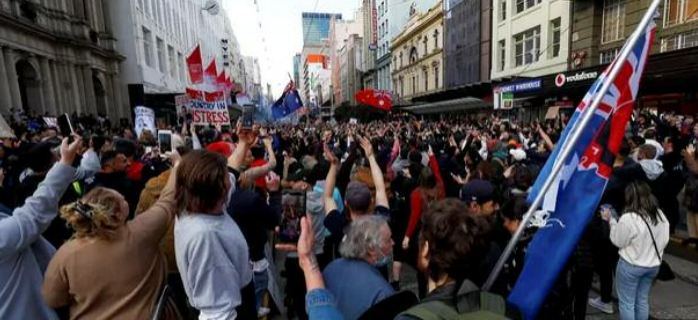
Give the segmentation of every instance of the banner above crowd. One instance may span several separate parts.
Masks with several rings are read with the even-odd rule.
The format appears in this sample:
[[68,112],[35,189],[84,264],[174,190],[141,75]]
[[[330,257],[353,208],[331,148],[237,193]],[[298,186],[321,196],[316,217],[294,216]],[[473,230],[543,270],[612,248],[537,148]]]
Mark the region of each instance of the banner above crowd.
[[198,125],[230,125],[230,116],[228,110],[224,92],[223,91],[211,92],[201,91],[187,88],[187,94],[189,97],[189,102],[187,108],[188,113],[191,114],[193,124]]

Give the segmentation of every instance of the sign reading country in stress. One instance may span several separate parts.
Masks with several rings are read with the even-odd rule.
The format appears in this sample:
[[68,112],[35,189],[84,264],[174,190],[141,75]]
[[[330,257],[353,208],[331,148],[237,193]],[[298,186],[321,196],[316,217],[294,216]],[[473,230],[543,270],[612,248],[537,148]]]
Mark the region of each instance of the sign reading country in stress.
[[220,91],[216,92],[208,92],[195,90],[187,88],[187,94],[189,95],[190,99],[188,107],[188,112],[191,114],[193,123],[199,125],[214,125],[219,124],[223,125],[230,124],[230,116],[226,104],[224,92]]

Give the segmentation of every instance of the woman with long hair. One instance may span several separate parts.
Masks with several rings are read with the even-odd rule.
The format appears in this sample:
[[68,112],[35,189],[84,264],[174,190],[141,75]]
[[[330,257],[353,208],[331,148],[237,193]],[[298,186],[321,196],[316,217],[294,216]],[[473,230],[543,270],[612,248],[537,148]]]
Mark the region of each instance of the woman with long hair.
[[618,247],[620,257],[616,270],[616,285],[619,301],[620,319],[630,319],[641,320],[649,318],[649,295],[652,282],[657,275],[661,264],[663,252],[669,240],[669,223],[659,207],[657,200],[646,183],[641,181],[634,181],[627,186],[625,192],[625,206],[623,215],[617,221],[607,209],[602,211],[602,216],[610,223],[610,238],[614,245]]
[[[429,160],[429,166],[422,169],[418,180],[418,187],[411,192],[410,199],[410,215],[407,228],[402,243],[402,249],[407,251],[411,244],[411,239],[417,239],[414,236],[416,232],[423,213],[427,210],[432,203],[445,197],[445,190],[438,163],[430,145],[428,150]],[[426,293],[426,281],[419,281],[420,286],[420,297]],[[414,242],[412,248],[416,249]],[[412,254],[416,254],[416,250]]]
[[62,217],[74,232],[73,238],[61,246],[49,264],[43,285],[42,294],[47,304],[53,308],[69,307],[71,319],[121,318],[126,319],[143,319],[151,317],[166,278],[167,270],[165,258],[159,251],[159,245],[175,215],[176,205],[174,194],[174,173],[170,178],[158,201],[147,211],[128,222],[129,206],[124,197],[115,190],[99,187],[92,190],[76,202],[62,207],[60,211]]

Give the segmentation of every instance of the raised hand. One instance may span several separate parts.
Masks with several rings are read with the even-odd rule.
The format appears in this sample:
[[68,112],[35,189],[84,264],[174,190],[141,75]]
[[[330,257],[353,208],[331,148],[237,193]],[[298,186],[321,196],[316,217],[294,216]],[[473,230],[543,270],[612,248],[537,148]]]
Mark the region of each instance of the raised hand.
[[360,144],[367,158],[373,157],[374,153],[372,145],[370,141],[370,140],[365,137],[361,136],[359,139]]
[[75,160],[79,150],[82,145],[82,136],[75,134],[73,136],[74,141],[69,144],[68,141],[68,137],[64,138],[61,145],[60,150],[61,157],[60,162],[68,166],[72,166]]

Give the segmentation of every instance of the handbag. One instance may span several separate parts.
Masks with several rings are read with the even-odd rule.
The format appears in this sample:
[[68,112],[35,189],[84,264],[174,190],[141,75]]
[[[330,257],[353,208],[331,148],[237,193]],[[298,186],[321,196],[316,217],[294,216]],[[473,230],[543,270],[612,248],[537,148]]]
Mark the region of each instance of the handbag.
[[657,280],[664,281],[670,281],[675,279],[675,275],[673,271],[667,262],[663,260],[660,254],[652,231],[650,227],[648,222],[642,216],[641,218],[646,225],[650,233],[654,247],[657,256],[661,262],[659,270],[657,276],[656,275]]

